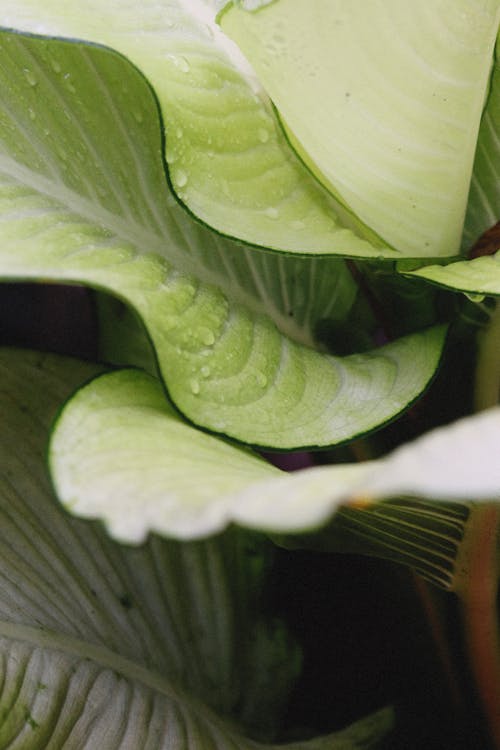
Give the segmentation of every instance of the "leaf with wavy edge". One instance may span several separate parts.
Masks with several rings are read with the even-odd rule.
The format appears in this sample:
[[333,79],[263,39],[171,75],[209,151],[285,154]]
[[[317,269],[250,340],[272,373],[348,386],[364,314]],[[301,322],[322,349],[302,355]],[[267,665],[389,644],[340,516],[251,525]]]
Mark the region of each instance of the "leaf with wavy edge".
[[[236,264],[234,274],[223,265],[226,247],[236,253],[234,246],[192,220],[164,190],[157,117],[153,119],[154,101],[141,76],[119,56],[105,49],[74,43],[4,34],[1,73],[3,77],[0,170],[0,273],[7,278],[55,279],[89,284],[112,292],[129,302],[141,316],[155,348],[163,378],[176,405],[197,424],[250,443],[286,448],[308,445],[326,445],[351,438],[395,417],[425,389],[438,364],[445,334],[441,327],[407,337],[370,353],[342,358],[328,357],[291,341],[261,312],[267,307],[251,293],[232,283],[243,267]],[[301,333],[289,312],[296,310],[300,320],[315,318],[321,309],[299,298],[314,299],[314,290],[303,289],[306,281],[314,285],[321,268],[313,261],[306,271],[293,258],[289,278],[296,292],[272,272],[263,287],[283,296],[271,309],[284,332]],[[260,263],[248,252],[246,268],[258,291],[258,280],[274,267]],[[352,287],[343,283],[333,290],[344,313],[352,303]],[[230,281],[231,301],[214,285],[222,278]],[[331,276],[326,275],[321,290],[326,297]],[[218,261],[223,270],[212,271]]]
[[[350,310],[357,288],[343,261],[326,258],[301,259],[260,252],[224,239],[193,221],[174,199],[165,178],[157,103],[144,78],[124,59],[106,50],[53,40],[31,39],[4,32],[0,84],[2,89],[0,129],[2,148],[0,167],[3,178],[4,213],[10,219],[25,219],[23,233],[27,232],[26,222],[31,220],[33,234],[52,223],[59,227],[66,218],[57,211],[58,204],[84,220],[89,218],[103,230],[103,238],[111,245],[107,232],[127,240],[128,252],[153,252],[173,262],[176,268],[223,288],[232,298],[253,310],[268,313],[285,333],[312,346],[315,320],[320,317],[342,318]],[[47,199],[46,203],[27,193],[14,196],[18,203],[9,202],[9,187],[13,179]],[[9,239],[20,225],[11,223]]]
[[399,253],[387,247],[354,216],[329,196],[304,169],[287,143],[276,120],[269,101],[236,47],[215,25],[213,4],[202,0],[174,0],[160,4],[154,0],[142,0],[125,4],[119,0],[91,0],[83,6],[78,0],[49,0],[41,5],[37,0],[3,0],[0,23],[4,26],[45,35],[83,39],[108,46],[123,54],[143,72],[153,87],[163,115],[170,177],[178,196],[196,216],[222,233],[262,246],[299,253],[340,254],[362,257],[400,257]]
[[[234,530],[211,541],[182,544],[153,537],[141,548],[122,547],[108,538],[101,526],[71,518],[56,504],[46,478],[44,462],[46,431],[61,400],[99,368],[87,364],[50,355],[2,350],[0,354],[2,400],[0,491],[0,652],[2,656],[2,680],[0,690],[0,746],[56,749],[91,747],[107,750],[138,748],[153,750],[264,750],[276,747],[247,739],[235,729],[234,721],[222,720],[207,704],[225,716],[251,724],[277,712],[297,669],[296,653],[280,624],[260,620],[258,601],[264,570],[265,540]],[[334,735],[283,747],[298,750],[356,750],[374,741],[390,727],[391,716],[386,710]]]
[[292,145],[317,177],[387,243],[408,256],[452,256],[458,254],[478,132],[500,19],[500,2],[492,0],[478,4],[476,0],[424,0],[420,2],[392,0],[380,4],[349,0],[311,0],[307,4],[299,0],[280,0],[248,13],[242,4],[229,3],[220,18],[222,29],[238,44],[252,64],[286,124]]
[[215,532],[233,522],[268,531],[288,533],[314,529],[326,523],[342,502],[367,503],[375,499],[406,495],[437,499],[488,498],[500,496],[500,466],[497,455],[500,432],[500,408],[457,423],[449,428],[437,430],[377,461],[321,467],[285,474],[248,451],[202,433],[185,424],[165,402],[158,380],[137,370],[123,370],[94,380],[71,399],[57,421],[50,448],[50,466],[58,495],[69,510],[78,515],[104,519],[112,535],[126,542],[141,542],[151,530],[183,538],[193,538]]

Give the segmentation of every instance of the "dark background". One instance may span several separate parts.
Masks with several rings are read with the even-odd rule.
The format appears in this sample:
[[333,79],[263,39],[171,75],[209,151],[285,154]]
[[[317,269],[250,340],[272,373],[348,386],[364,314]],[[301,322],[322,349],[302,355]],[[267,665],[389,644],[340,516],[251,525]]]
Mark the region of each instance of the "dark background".
[[[282,732],[282,740],[338,729],[390,703],[396,707],[397,729],[384,748],[392,750],[488,750],[489,746],[464,659],[459,606],[454,595],[436,591],[433,596],[453,663],[453,674],[446,674],[431,628],[426,600],[429,594],[410,572],[384,561],[356,556],[277,550],[264,605],[270,613],[284,617],[304,650],[304,672],[292,696]],[[77,287],[29,284],[4,284],[0,286],[0,344],[39,349],[91,359],[97,359],[97,324],[91,291]],[[380,440],[386,449],[426,427],[426,412],[444,423],[457,414],[439,413],[439,404],[462,403],[464,412],[468,407],[466,395],[472,374],[473,355],[465,362],[462,345],[450,346],[445,373],[436,380],[421,406],[416,406],[418,427],[412,417],[382,430]],[[325,454],[310,460],[329,460]],[[450,399],[449,388],[456,391]]]

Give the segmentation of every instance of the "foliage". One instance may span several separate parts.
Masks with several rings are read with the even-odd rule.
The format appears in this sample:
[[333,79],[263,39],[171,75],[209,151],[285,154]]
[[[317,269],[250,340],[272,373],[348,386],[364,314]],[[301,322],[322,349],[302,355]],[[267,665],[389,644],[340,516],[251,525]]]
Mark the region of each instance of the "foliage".
[[[6,348],[2,350],[1,631],[3,662],[0,738],[8,747],[197,748],[269,748],[284,738],[289,748],[349,750],[386,743],[395,715],[386,707],[331,735],[296,727],[298,742],[281,730],[286,703],[300,672],[300,650],[281,618],[265,610],[265,590],[280,548],[350,553],[379,557],[412,569],[439,588],[455,592],[462,604],[472,673],[494,747],[500,747],[500,670],[496,610],[500,416],[499,243],[495,227],[500,215],[500,74],[498,66],[499,0],[389,0],[382,5],[330,0],[219,3],[214,0],[110,1],[4,0],[0,14],[0,274],[4,281],[81,285],[92,288],[99,364]],[[283,458],[262,451],[295,451],[308,468],[285,473]],[[43,459],[47,450],[51,488]]]

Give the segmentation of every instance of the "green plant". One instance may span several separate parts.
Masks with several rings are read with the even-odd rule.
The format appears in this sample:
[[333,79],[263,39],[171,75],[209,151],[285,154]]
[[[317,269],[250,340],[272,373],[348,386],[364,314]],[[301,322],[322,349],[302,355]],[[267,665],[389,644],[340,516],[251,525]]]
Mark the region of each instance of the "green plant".
[[[499,268],[494,227],[500,215],[500,75],[494,50],[500,22],[499,0],[391,0],[383,5],[337,0],[220,3],[209,0],[128,2],[4,0],[0,13],[0,273],[4,280],[79,284],[94,288],[100,365],[9,348],[2,352],[3,434],[1,623],[4,660],[0,737],[4,747],[203,748],[270,747],[278,733],[287,697],[300,671],[300,651],[283,622],[265,611],[263,599],[273,546],[365,554],[409,567],[438,587],[456,592],[462,605],[472,672],[494,747],[500,747],[500,672],[496,607],[500,412]],[[296,740],[295,748],[358,748],[391,742],[392,709],[384,708],[341,733]],[[256,451],[306,451],[310,468],[287,474]],[[42,460],[50,431],[49,471],[59,502],[84,521],[68,517],[52,498]],[[474,369],[474,385],[456,374]]]

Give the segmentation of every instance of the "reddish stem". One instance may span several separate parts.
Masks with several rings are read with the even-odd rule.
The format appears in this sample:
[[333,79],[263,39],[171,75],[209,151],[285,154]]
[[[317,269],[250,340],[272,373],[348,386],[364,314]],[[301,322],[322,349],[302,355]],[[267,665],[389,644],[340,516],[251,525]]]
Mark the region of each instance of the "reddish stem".
[[485,232],[484,232],[471,249],[469,253],[469,259],[495,254],[500,248],[500,221]]
[[465,635],[471,666],[475,679],[477,688],[495,747],[500,750],[500,655],[497,602],[498,580],[498,525],[500,518],[500,507],[495,504],[485,504],[477,506],[472,510],[464,542],[464,548],[458,561],[457,582],[457,592],[463,603]]

